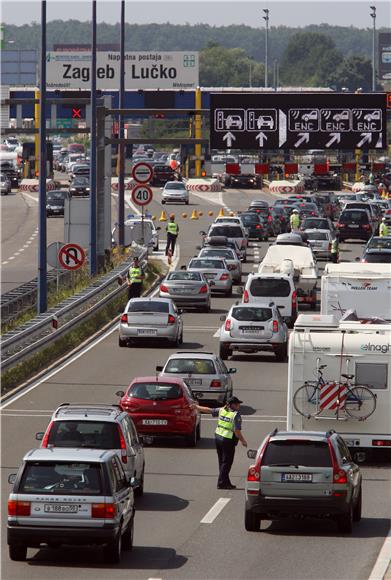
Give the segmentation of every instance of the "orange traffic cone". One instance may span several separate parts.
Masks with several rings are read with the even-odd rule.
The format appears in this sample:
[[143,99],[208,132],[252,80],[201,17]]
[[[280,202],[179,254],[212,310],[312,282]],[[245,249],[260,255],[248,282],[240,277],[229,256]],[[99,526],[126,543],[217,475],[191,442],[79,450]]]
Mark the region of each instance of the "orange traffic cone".
[[167,221],[167,216],[165,211],[163,210],[162,209],[161,215],[159,219],[160,223],[161,222]]
[[198,215],[196,210],[194,209],[192,212],[191,218],[189,219],[194,220],[198,220]]
[[217,217],[225,217],[224,209],[222,207],[219,212]]

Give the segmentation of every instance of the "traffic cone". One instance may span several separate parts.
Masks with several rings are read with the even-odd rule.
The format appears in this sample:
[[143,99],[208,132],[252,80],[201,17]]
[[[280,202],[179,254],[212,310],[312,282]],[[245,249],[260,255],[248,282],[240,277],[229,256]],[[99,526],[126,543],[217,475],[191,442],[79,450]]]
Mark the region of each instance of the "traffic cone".
[[211,211],[208,211],[208,216],[211,217],[213,216],[213,211],[209,210]]
[[162,210],[161,215],[159,219],[160,223],[161,222],[167,221],[167,216],[165,210]]
[[225,217],[224,209],[222,207],[219,212],[217,217]]
[[198,220],[198,215],[196,210],[194,209],[192,212],[191,218],[189,219],[194,220]]

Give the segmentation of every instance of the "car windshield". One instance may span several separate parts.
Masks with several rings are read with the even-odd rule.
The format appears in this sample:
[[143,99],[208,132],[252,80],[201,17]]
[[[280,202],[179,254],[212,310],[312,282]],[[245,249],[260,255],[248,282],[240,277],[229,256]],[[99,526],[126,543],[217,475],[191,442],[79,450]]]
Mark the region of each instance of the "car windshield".
[[101,470],[100,464],[94,463],[58,462],[46,461],[44,462],[28,462],[23,473],[19,489],[19,493],[33,494],[70,495],[104,495],[103,492]]
[[265,278],[256,278],[251,281],[250,287],[250,292],[252,296],[259,297],[289,297],[291,289],[288,281],[283,279]]
[[138,301],[138,300],[134,302],[130,302],[127,310],[129,313],[140,312],[148,312],[165,313],[169,313],[169,303],[160,301]]
[[59,447],[81,447],[103,449],[120,449],[120,442],[117,424],[115,423],[100,421],[80,421],[60,420],[54,422],[50,431],[48,442],[48,446]]
[[327,442],[317,441],[277,440],[269,442],[267,446],[265,453],[262,459],[262,466],[297,465],[309,467],[332,467],[332,462],[329,448]]
[[168,275],[167,280],[174,281],[201,281],[202,277],[200,273],[196,272],[183,271],[179,271],[177,272],[172,272],[172,273]]
[[164,400],[181,398],[183,394],[180,386],[176,384],[165,382],[145,382],[135,383],[129,388],[128,396],[134,398],[146,400]]
[[306,233],[309,240],[327,240],[329,239],[327,233],[323,232],[304,232]]
[[391,252],[379,252],[377,253],[370,253],[366,254],[364,258],[367,263],[391,263]]
[[355,222],[368,223],[369,219],[367,214],[365,211],[361,210],[353,211],[355,210],[347,210],[349,211],[344,211],[341,215],[339,219],[340,222],[344,223]]
[[270,320],[272,317],[272,311],[270,308],[254,307],[237,307],[233,309],[231,315],[235,320],[242,321],[251,321],[264,322]]
[[186,190],[186,189],[185,185],[181,182],[169,182],[165,184],[165,189],[176,190]]
[[220,270],[225,269],[225,266],[223,261],[221,260],[205,259],[194,259],[196,260],[192,260],[189,267],[191,268],[204,269],[216,269]]
[[185,359],[181,358],[173,358],[168,361],[163,373],[188,374],[215,374],[215,370],[213,361],[208,359],[200,358]]
[[224,236],[228,238],[243,238],[243,233],[241,227],[217,225],[212,227],[209,233],[210,236]]
[[202,257],[206,256],[211,257],[220,257],[229,260],[237,259],[233,251],[232,250],[216,249],[204,249],[206,250],[202,250]]
[[89,179],[86,177],[82,177],[82,176],[74,179],[71,185],[84,186],[89,184]]

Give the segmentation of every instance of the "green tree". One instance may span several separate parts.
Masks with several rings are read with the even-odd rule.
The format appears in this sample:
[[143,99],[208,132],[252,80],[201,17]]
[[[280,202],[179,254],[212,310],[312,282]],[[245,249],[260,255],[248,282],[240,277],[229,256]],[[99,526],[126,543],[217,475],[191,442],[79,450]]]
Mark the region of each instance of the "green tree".
[[346,58],[340,63],[335,72],[331,74],[330,79],[331,85],[335,86],[336,90],[340,90],[344,87],[346,87],[353,91],[360,87],[362,88],[364,92],[371,91],[372,83],[372,65],[370,60],[361,56],[352,56],[347,58]]
[[207,47],[200,52],[200,85],[207,87],[230,87],[245,87],[250,85],[250,77],[252,86],[263,86],[264,65],[250,58],[242,48],[227,48],[210,42]]

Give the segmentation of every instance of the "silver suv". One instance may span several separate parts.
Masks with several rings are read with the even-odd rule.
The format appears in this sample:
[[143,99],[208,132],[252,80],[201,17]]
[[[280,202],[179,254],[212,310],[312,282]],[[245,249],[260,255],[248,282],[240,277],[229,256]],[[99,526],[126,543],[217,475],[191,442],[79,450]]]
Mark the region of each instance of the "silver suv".
[[143,495],[145,462],[142,438],[138,435],[132,419],[118,405],[86,404],[76,404],[62,403],[54,413],[45,432],[36,433],[36,439],[42,441],[41,448],[59,448],[88,448],[92,449],[115,450],[128,478],[135,477],[135,495]]
[[197,398],[201,398],[208,401],[214,401],[220,404],[224,404],[233,393],[233,385],[231,375],[236,373],[236,368],[232,368],[228,369],[223,361],[218,356],[213,353],[201,352],[190,352],[182,351],[171,355],[164,366],[157,366],[155,370],[166,376],[174,376],[182,378]]
[[10,475],[8,481],[14,486],[8,502],[8,524],[7,533],[10,559],[23,562],[27,556],[27,547],[39,548],[43,544],[53,548],[65,544],[77,545],[92,544],[104,546],[104,554],[106,561],[115,563],[120,561],[122,549],[131,551],[133,543],[134,513],[134,498],[131,481],[126,476],[121,463],[114,451],[109,451],[86,449],[33,449],[24,456],[22,464],[17,474]]
[[262,519],[271,520],[294,516],[329,517],[336,520],[340,531],[344,533],[352,533],[353,521],[360,522],[362,506],[362,477],[358,466],[353,462],[346,444],[340,435],[333,430],[326,432],[306,432],[280,431],[276,429],[268,435],[257,450],[248,450],[248,457],[256,462],[248,468],[246,487],[245,528],[249,531],[259,531]]

